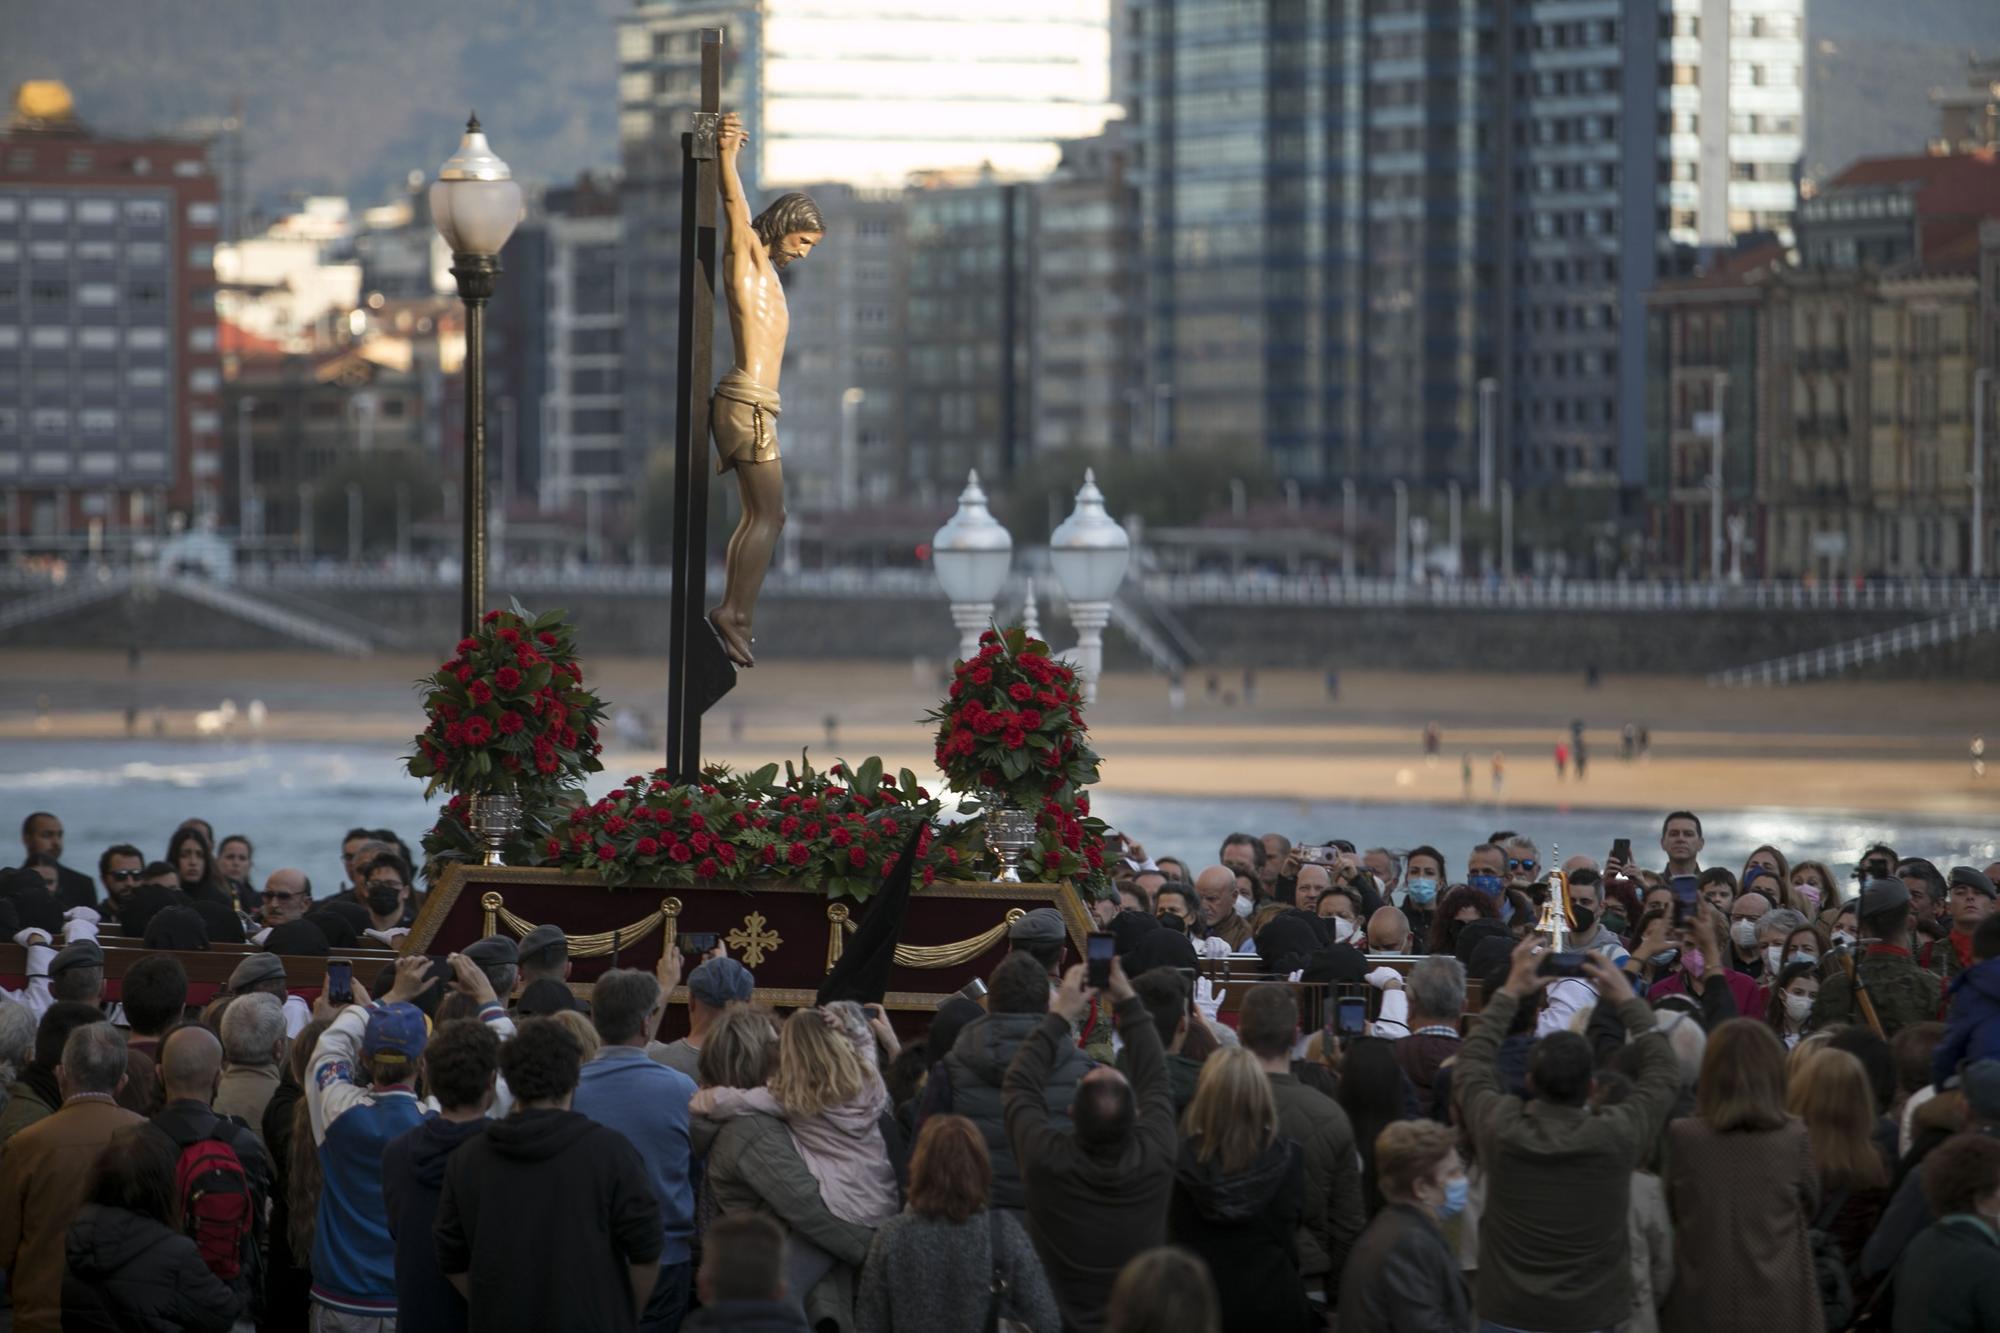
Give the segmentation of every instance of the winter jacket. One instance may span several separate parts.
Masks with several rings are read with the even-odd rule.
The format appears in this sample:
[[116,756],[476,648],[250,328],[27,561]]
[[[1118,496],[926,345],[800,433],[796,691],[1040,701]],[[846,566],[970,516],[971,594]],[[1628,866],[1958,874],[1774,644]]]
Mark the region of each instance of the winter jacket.
[[[1026,1206],[1021,1174],[1003,1119],[1001,1087],[1008,1068],[1025,1040],[1044,1022],[1045,1014],[1000,1013],[983,1016],[965,1025],[943,1062],[947,1072],[941,1105],[927,1101],[925,1113],[948,1112],[971,1119],[985,1139],[993,1168],[992,1207],[1019,1210]],[[1065,1134],[1072,1126],[1067,1113],[1078,1082],[1093,1064],[1072,1042],[1061,1054],[1042,1091],[1049,1126]]]
[[1340,1104],[1288,1073],[1268,1075],[1278,1112],[1279,1134],[1300,1146],[1304,1185],[1302,1223],[1297,1236],[1299,1268],[1311,1286],[1324,1285],[1329,1306],[1339,1304],[1339,1284],[1348,1255],[1364,1226],[1361,1166],[1351,1122]]
[[64,1333],[225,1333],[243,1310],[238,1295],[208,1270],[194,1241],[153,1219],[121,1209],[88,1204],[80,1209],[66,1236],[66,1269],[63,1277],[61,1322]]
[[724,1087],[705,1089],[694,1097],[691,1108],[697,1115],[714,1120],[758,1114],[783,1118],[796,1147],[829,1210],[848,1221],[871,1228],[895,1215],[900,1205],[897,1171],[891,1161],[883,1125],[894,1127],[885,1089],[879,1078],[868,1079],[861,1096],[810,1115],[791,1116],[767,1088],[740,1089]]
[[[1045,1016],[1019,1048],[1002,1084],[1006,1129],[1025,1187],[1028,1228],[1063,1313],[1065,1327],[1091,1333],[1104,1325],[1110,1293],[1120,1270],[1135,1255],[1165,1242],[1167,1206],[1173,1190],[1171,1167],[1178,1142],[1162,1046],[1153,1018],[1135,995],[1118,1004],[1116,1018],[1128,1057],[1137,1116],[1126,1140],[1109,1149],[1087,1150],[1071,1133],[1050,1124],[1046,1084],[1052,1073],[1065,1066],[1075,1046],[1068,1025],[1060,1015]],[[1289,1256],[1290,1231],[1283,1242]]]
[[705,1157],[705,1182],[719,1215],[750,1211],[765,1213],[783,1224],[795,1244],[807,1244],[832,1257],[835,1265],[803,1295],[805,1309],[815,1328],[828,1321],[844,1331],[854,1326],[855,1274],[867,1256],[873,1229],[844,1221],[828,1210],[783,1121],[771,1116],[751,1115],[719,1122],[696,1118],[691,1127],[694,1150]]
[[1608,1328],[1628,1317],[1632,1307],[1629,1228],[1631,1174],[1658,1138],[1680,1085],[1679,1064],[1644,1000],[1627,1000],[1620,1008],[1637,1062],[1637,1089],[1626,1102],[1596,1109],[1520,1099],[1503,1091],[1494,1056],[1521,1003],[1504,989],[1487,1000],[1453,1067],[1458,1104],[1487,1176],[1487,1207],[1480,1223],[1476,1302],[1482,1317],[1504,1325],[1556,1333]]
[[13,1328],[19,1333],[54,1333],[60,1326],[63,1271],[68,1227],[85,1198],[94,1162],[115,1135],[145,1126],[145,1122],[130,1111],[97,1099],[78,1099],[18,1133],[0,1154],[0,1268],[8,1272],[13,1309]]
[[625,1135],[641,1156],[661,1211],[663,1231],[662,1266],[688,1262],[694,1230],[694,1210],[688,1104],[697,1091],[694,1081],[677,1069],[649,1060],[643,1050],[613,1045],[583,1067],[571,1108]]
[[1954,1214],[1939,1220],[1914,1239],[1895,1273],[1895,1330],[1924,1330],[1928,1333],[1986,1333],[2000,1327],[2000,1236],[1986,1219],[1966,1214]]
[[1303,1216],[1302,1155],[1297,1143],[1278,1137],[1244,1170],[1224,1176],[1217,1161],[1198,1161],[1193,1142],[1183,1143],[1176,1165],[1169,1223],[1169,1239],[1194,1251],[1205,1261],[1215,1281],[1226,1333],[1278,1333],[1316,1328],[1297,1260],[1296,1235]]
[[1374,1217],[1352,1252],[1339,1290],[1339,1328],[1397,1330],[1401,1333],[1466,1333],[1473,1325],[1471,1294],[1452,1248],[1429,1213],[1407,1204],[1390,1202]]
[[191,1100],[177,1100],[166,1105],[150,1122],[152,1128],[170,1142],[176,1161],[184,1150],[210,1137],[222,1141],[235,1152],[243,1168],[252,1195],[252,1224],[244,1245],[240,1273],[229,1284],[249,1318],[255,1319],[262,1302],[266,1212],[273,1182],[272,1163],[254,1131],[241,1121],[217,1115],[207,1103]]
[[401,1326],[447,1333],[460,1333],[467,1328],[467,1303],[439,1269],[433,1231],[449,1159],[459,1147],[486,1130],[490,1122],[482,1117],[465,1123],[433,1116],[386,1145],[382,1160],[382,1184],[388,1230],[395,1242],[394,1263],[396,1303]]
[[1949,1008],[1946,1033],[1934,1052],[1932,1071],[1934,1083],[1941,1084],[1957,1073],[1960,1065],[1967,1061],[2000,1058],[2000,958],[1983,960],[1953,977],[1947,987]]
[[877,1231],[861,1279],[856,1315],[858,1333],[984,1333],[993,1304],[992,1279],[997,1268],[1006,1285],[1004,1302],[996,1313],[1039,1333],[1057,1333],[1061,1322],[1055,1299],[1027,1235],[1014,1215],[1005,1211],[981,1212],[958,1224],[905,1212],[884,1223]]
[[659,1207],[640,1156],[623,1135],[571,1110],[519,1109],[451,1153],[435,1226],[436,1257],[444,1274],[465,1274],[469,1280],[468,1325],[485,1333],[613,1333],[638,1327],[629,1269],[659,1263],[662,1235]]

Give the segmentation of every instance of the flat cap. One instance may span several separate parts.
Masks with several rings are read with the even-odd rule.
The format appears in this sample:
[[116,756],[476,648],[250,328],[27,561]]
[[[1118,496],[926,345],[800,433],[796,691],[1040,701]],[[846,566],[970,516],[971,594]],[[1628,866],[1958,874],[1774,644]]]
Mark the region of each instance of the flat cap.
[[245,958],[231,974],[228,980],[228,990],[233,994],[241,994],[254,986],[273,981],[283,983],[287,980],[284,964],[280,957],[271,953],[254,953]]
[[1008,938],[1015,943],[1040,945],[1059,944],[1065,941],[1067,934],[1061,914],[1053,907],[1039,907],[1028,912],[1009,927]]
[[754,989],[754,975],[740,962],[726,956],[705,959],[688,974],[686,984],[691,996],[712,1008],[722,1008],[731,1003],[751,1000]]
[[1950,871],[1949,884],[1953,887],[1968,887],[1988,899],[1995,899],[1996,891],[1993,882],[1983,871],[1971,866],[1957,866]]
[[78,967],[103,965],[104,957],[101,947],[94,939],[79,939],[64,946],[54,957],[49,966],[49,975],[53,977]]
[[463,955],[482,967],[513,965],[519,962],[519,950],[512,940],[497,935],[482,938],[474,942],[461,951]]
[[1858,914],[1863,917],[1871,916],[1905,907],[1910,903],[1910,895],[1907,886],[1899,879],[1873,879],[1865,883],[1860,894]]
[[566,950],[568,941],[565,933],[560,927],[552,924],[543,924],[534,927],[519,941],[518,954],[523,956],[533,954],[556,945],[562,945]]

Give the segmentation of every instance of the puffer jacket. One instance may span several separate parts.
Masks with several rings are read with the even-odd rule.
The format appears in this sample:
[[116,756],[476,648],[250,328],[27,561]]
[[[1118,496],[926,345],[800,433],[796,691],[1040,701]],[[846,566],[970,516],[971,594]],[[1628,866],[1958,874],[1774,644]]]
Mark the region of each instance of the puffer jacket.
[[1957,1073],[1960,1063],[2000,1057],[2000,958],[1980,961],[1954,976],[1948,984],[1949,1007],[1946,1033],[1933,1054],[1933,1081],[1940,1084]]
[[[991,1207],[1016,1210],[1025,1209],[1025,1193],[1015,1155],[1006,1131],[1002,1109],[1001,1084],[1023,1041],[1040,1026],[1046,1014],[989,1014],[966,1025],[944,1061],[948,1075],[949,1104],[936,1108],[969,1118],[978,1127],[986,1143],[993,1170]],[[1092,1060],[1072,1044],[1064,1053],[1042,1089],[1051,1125],[1068,1133],[1071,1123],[1067,1114],[1080,1078],[1092,1067]]]
[[704,1180],[719,1216],[748,1211],[765,1213],[781,1223],[792,1237],[817,1247],[837,1261],[805,1294],[803,1305],[814,1328],[830,1325],[844,1333],[854,1328],[856,1276],[867,1255],[874,1229],[848,1222],[829,1212],[783,1121],[769,1115],[751,1114],[720,1121],[695,1116],[690,1122],[691,1147],[706,1159]]
[[226,1333],[243,1307],[238,1295],[208,1271],[193,1240],[152,1219],[122,1209],[87,1204],[79,1210],[67,1233],[65,1272],[62,1287],[62,1326],[66,1333],[132,1333],[139,1330],[175,1333],[183,1331]]
[[1303,1331],[1315,1326],[1294,1241],[1303,1216],[1302,1155],[1297,1143],[1278,1137],[1245,1170],[1223,1176],[1216,1161],[1199,1161],[1192,1143],[1183,1141],[1177,1163],[1169,1216],[1169,1238],[1200,1255],[1216,1280],[1225,1333],[1278,1333],[1285,1330]]

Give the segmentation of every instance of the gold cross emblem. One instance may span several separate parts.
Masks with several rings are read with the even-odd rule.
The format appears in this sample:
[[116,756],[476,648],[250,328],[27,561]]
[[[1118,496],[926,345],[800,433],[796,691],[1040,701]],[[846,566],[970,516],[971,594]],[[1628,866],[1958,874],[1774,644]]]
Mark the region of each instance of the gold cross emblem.
[[746,966],[754,968],[762,964],[767,953],[774,952],[781,944],[781,936],[774,930],[767,929],[767,922],[762,913],[752,912],[744,917],[743,925],[726,933],[726,942],[731,951],[740,954],[741,960]]

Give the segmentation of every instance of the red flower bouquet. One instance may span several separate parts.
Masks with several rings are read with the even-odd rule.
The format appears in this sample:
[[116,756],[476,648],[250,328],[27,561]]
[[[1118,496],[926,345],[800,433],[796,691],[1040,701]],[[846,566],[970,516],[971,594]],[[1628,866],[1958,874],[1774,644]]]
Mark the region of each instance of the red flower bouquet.
[[1038,842],[1022,859],[1022,874],[1048,880],[1069,879],[1087,893],[1104,877],[1103,822],[1090,817],[1086,787],[1099,780],[1099,758],[1090,746],[1074,667],[1051,657],[1047,644],[1017,628],[983,633],[978,654],[956,665],[947,700],[926,717],[937,724],[934,755],[938,766],[953,788],[985,805],[1010,804],[1038,814]]
[[579,785],[586,774],[601,770],[598,724],[605,710],[597,696],[586,687],[574,651],[574,633],[558,611],[532,616],[515,604],[510,611],[488,611],[473,634],[459,642],[454,657],[418,684],[425,692],[426,729],[418,734],[406,767],[413,776],[427,779],[426,797],[443,788],[461,794],[518,794],[526,804],[545,804],[554,793]]

